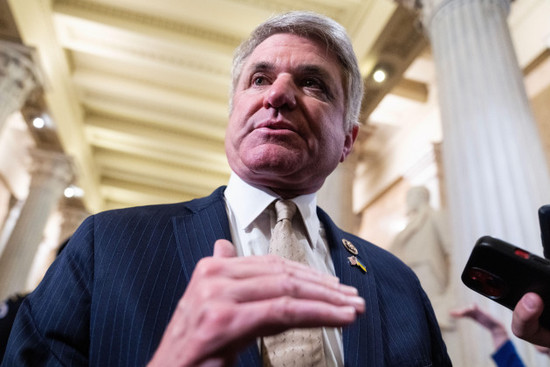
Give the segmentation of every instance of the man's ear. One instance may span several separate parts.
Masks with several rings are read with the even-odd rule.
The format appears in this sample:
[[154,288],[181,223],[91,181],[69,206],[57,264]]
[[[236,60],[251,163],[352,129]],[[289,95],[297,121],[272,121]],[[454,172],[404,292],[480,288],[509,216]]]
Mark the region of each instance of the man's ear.
[[350,153],[351,153],[353,145],[356,139],[358,134],[359,127],[358,125],[354,125],[351,131],[346,134],[340,162],[343,162]]

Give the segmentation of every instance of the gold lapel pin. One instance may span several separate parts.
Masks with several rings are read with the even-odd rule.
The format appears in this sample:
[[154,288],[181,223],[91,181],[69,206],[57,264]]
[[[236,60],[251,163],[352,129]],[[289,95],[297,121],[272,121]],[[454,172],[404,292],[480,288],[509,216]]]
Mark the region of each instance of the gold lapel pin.
[[352,266],[356,266],[360,268],[365,274],[367,271],[364,265],[360,263],[358,259],[354,256],[351,256],[347,258]]
[[358,255],[358,251],[356,247],[348,240],[346,239],[342,239],[343,246],[353,255]]

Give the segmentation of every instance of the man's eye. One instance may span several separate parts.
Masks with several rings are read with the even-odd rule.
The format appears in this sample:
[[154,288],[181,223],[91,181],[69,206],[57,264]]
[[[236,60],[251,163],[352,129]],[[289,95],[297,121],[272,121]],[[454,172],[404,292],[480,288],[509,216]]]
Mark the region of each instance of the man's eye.
[[316,79],[312,78],[307,78],[309,79],[304,79],[303,84],[304,87],[309,88],[313,88],[321,90],[324,90],[325,88],[323,83]]
[[259,86],[264,85],[268,82],[267,81],[265,77],[261,76],[256,76],[258,77],[254,77],[252,81],[253,85]]
[[330,99],[331,97],[330,89],[320,80],[315,78],[306,78],[302,80],[302,85],[306,92],[306,93],[314,95],[321,99]]

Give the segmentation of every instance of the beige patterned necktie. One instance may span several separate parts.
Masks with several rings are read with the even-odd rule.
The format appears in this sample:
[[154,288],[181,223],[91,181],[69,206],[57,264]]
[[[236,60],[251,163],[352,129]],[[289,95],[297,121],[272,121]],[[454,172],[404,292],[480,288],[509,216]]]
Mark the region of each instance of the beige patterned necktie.
[[[268,367],[303,367],[307,366],[326,367],[321,328],[311,328],[309,329],[292,329],[276,335],[262,338],[262,350],[263,366]],[[300,245],[297,238],[292,229],[292,218],[296,211],[296,206],[291,200],[279,200],[274,203],[277,214],[277,222],[272,232],[272,236],[269,247],[269,252],[291,260],[306,264],[305,250]]]

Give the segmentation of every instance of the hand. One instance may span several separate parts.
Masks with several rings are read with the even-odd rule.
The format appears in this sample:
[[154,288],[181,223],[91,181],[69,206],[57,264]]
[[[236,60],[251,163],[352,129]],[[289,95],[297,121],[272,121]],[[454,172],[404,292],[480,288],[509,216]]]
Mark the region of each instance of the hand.
[[544,309],[544,305],[540,296],[535,293],[527,293],[519,301],[514,310],[512,322],[512,330],[514,334],[520,338],[540,346],[550,347],[550,330],[541,327],[538,320]]
[[264,256],[236,257],[235,247],[227,240],[218,240],[215,244],[213,256],[201,260],[197,265],[185,292],[181,298],[150,365],[155,366],[233,366],[239,352],[259,337],[276,334],[288,329],[298,327],[342,327],[351,323],[365,310],[364,300],[358,296],[355,288],[340,284],[337,278],[317,271],[307,266],[272,255]]
[[476,303],[465,308],[451,311],[451,315],[456,318],[467,317],[472,319],[490,331],[495,349],[499,348],[509,339],[508,334],[503,324],[489,314],[479,308]]

